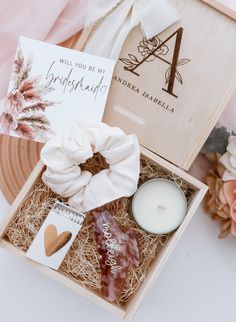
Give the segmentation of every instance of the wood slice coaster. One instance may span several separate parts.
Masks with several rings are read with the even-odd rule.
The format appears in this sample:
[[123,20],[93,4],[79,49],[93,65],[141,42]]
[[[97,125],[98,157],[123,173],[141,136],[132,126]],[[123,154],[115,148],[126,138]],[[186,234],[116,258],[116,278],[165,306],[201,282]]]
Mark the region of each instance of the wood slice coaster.
[[24,184],[30,174],[39,160],[39,156],[42,144],[34,142],[27,140],[10,137],[1,134],[0,141],[0,182],[0,189],[3,193],[10,205],[14,200]]
[[[0,135],[0,189],[9,203],[12,204],[25,182],[37,163],[39,159],[40,152],[43,145],[39,143],[13,137],[9,137],[4,135]],[[80,33],[78,33],[60,45],[70,48],[76,48],[76,44],[79,38]]]

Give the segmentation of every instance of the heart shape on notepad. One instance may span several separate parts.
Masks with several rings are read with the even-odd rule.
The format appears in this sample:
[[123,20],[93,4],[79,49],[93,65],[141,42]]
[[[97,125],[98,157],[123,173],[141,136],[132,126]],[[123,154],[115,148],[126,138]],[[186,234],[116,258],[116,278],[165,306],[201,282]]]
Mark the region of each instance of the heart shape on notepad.
[[66,231],[59,234],[57,234],[57,228],[55,227],[56,226],[51,224],[47,226],[44,232],[44,242],[45,252],[47,257],[51,256],[61,249],[63,247],[68,243],[72,236],[72,234],[70,231]]

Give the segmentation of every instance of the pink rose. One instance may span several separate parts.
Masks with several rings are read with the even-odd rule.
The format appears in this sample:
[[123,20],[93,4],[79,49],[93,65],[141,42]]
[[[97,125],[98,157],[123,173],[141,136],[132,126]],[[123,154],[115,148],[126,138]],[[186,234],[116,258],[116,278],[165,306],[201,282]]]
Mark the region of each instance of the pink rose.
[[225,208],[229,209],[229,213],[231,218],[231,233],[236,239],[236,180],[232,180],[230,181],[224,182],[219,194],[219,198],[222,204],[223,204]]

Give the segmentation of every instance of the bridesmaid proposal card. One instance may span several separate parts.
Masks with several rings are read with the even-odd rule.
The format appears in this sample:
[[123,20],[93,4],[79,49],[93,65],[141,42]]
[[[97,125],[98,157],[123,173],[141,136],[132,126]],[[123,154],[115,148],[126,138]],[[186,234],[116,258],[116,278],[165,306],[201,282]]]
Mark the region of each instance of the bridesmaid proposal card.
[[54,45],[48,43],[21,37],[19,41],[14,63],[6,101],[2,109],[0,117],[0,133],[25,138],[41,142],[45,142],[52,135],[56,133],[62,133],[68,129],[74,121],[80,118],[94,120],[98,121],[102,119],[108,93],[113,72],[115,61]]

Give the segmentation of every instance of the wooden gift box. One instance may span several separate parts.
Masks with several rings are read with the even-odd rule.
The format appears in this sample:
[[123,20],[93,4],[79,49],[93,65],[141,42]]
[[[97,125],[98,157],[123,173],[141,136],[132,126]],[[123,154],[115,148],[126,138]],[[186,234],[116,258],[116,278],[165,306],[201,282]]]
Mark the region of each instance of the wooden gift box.
[[126,321],[130,321],[145,297],[164,266],[166,261],[170,255],[187,226],[206,192],[207,188],[204,184],[194,178],[182,170],[171,164],[145,148],[141,146],[141,154],[147,158],[152,160],[158,164],[164,171],[168,173],[170,172],[178,176],[188,183],[188,184],[194,191],[192,199],[189,204],[187,214],[182,224],[170,237],[165,247],[163,247],[161,254],[153,262],[147,275],[145,280],[141,285],[136,293],[125,306],[119,306],[116,304],[112,304],[106,301],[99,295],[91,290],[80,285],[79,283],[72,280],[62,273],[55,271],[47,267],[27,259],[24,252],[11,244],[8,240],[5,234],[7,227],[21,205],[23,201],[31,191],[34,185],[38,180],[44,170],[44,166],[40,161],[37,165],[25,184],[15,201],[11,207],[8,215],[1,225],[0,236],[0,246],[37,268],[41,271],[67,286],[82,295],[88,298],[93,302],[121,316]]
[[[207,190],[205,185],[185,172],[190,166],[216,122],[235,86],[236,70],[236,44],[234,40],[236,32],[236,24],[226,16],[197,0],[176,0],[171,2],[179,8],[181,20],[159,35],[162,42],[182,27],[184,32],[182,43],[183,49],[179,58],[189,62],[177,77],[179,82],[172,90],[173,97],[169,96],[172,87],[164,87],[170,84],[168,79],[163,85],[163,79],[153,75],[162,75],[165,70],[163,66],[154,64],[148,71],[150,82],[149,93],[155,91],[155,95],[161,102],[174,107],[175,113],[170,112],[167,108],[153,107],[153,101],[149,100],[144,97],[134,96],[138,93],[132,93],[131,85],[125,87],[114,79],[108,99],[104,121],[112,125],[118,125],[127,132],[136,132],[141,142],[141,153],[143,157],[150,159],[156,163],[167,173],[172,173],[183,179],[193,189],[193,196],[189,203],[187,215],[181,225],[171,236],[159,255],[153,262],[145,279],[131,300],[124,307],[109,303],[96,293],[82,286],[61,273],[27,259],[24,252],[10,244],[5,234],[7,227],[21,205],[24,199],[30,192],[44,170],[43,164],[39,162],[12,206],[8,215],[0,229],[0,245],[45,273],[101,306],[119,315],[127,321],[131,320],[144,298],[163,268],[167,260],[197,209]],[[145,77],[145,69],[141,69],[144,76],[137,78],[136,74],[124,70],[124,62],[130,54],[134,55],[133,51],[141,39],[139,30],[135,29],[131,33],[124,47],[120,56],[123,60],[118,62],[114,75],[118,77],[129,77],[129,82],[140,88],[148,82],[141,77]],[[79,49],[81,45],[73,41],[73,48]],[[174,41],[170,47],[174,48]]]

